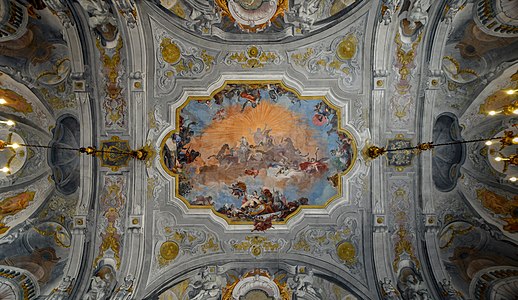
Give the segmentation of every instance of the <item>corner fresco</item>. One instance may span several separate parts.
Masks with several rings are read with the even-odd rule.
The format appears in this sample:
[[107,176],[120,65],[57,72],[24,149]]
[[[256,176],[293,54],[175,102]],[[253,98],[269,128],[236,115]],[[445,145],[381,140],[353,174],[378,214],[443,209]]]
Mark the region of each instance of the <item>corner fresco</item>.
[[177,130],[170,132],[162,142],[161,156],[163,168],[177,179],[176,195],[192,207],[211,207],[219,215],[232,222],[267,220],[275,222],[284,221],[297,212],[299,207],[323,207],[342,194],[340,177],[349,171],[356,157],[356,147],[352,135],[340,128],[340,111],[323,97],[302,97],[279,82],[233,82],[225,85],[210,97],[192,97],[176,110]]
[[156,0],[157,4],[170,12],[183,21],[183,26],[192,31],[207,35],[215,34],[217,32],[240,33],[272,33],[293,30],[289,35],[299,35],[307,32],[316,27],[334,21],[362,1],[352,0],[322,0],[300,1],[276,0],[216,0],[212,1],[190,0]]

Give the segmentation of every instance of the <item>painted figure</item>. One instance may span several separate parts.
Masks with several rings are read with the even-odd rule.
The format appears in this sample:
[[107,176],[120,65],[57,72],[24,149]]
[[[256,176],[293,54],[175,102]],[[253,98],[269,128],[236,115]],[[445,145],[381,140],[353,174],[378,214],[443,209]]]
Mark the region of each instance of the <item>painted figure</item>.
[[[228,84],[207,100],[194,98],[179,109],[179,128],[166,139],[162,152],[163,163],[169,173],[178,176],[178,195],[192,205],[213,206],[216,211],[230,219],[254,222],[259,216],[262,221],[270,218],[274,221],[282,221],[302,205],[321,205],[340,192],[341,185],[335,184],[348,169],[354,157],[354,145],[350,136],[339,128],[337,113],[333,107],[324,100],[304,100],[278,83],[255,84]],[[332,182],[327,178],[336,178]]]
[[28,207],[30,201],[34,199],[35,192],[24,192],[15,196],[7,198],[0,202],[0,216],[13,215],[23,210]]
[[222,283],[220,278],[216,275],[209,272],[209,267],[205,267],[196,275],[195,275],[189,284],[188,289],[189,290],[188,294],[191,300],[213,300],[220,299]]

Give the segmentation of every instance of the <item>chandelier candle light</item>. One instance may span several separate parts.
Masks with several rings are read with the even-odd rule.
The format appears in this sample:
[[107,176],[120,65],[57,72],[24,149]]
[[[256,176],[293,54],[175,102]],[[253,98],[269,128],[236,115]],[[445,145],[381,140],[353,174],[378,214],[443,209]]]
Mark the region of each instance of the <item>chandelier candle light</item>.
[[[499,141],[501,145],[500,150],[512,145],[518,145],[518,134],[514,134],[513,131],[504,131],[504,135],[499,137],[478,139],[436,144],[432,142],[420,143],[415,146],[399,148],[394,148],[388,149],[384,147],[380,147],[373,145],[367,148],[365,152],[368,158],[375,159],[389,152],[407,151],[411,151],[417,155],[424,151],[426,151],[438,147],[459,144],[464,144],[480,142],[485,142],[486,146],[492,145],[493,141]],[[501,156],[495,157],[495,160],[504,162],[504,168],[503,172],[507,171],[509,165],[518,166],[518,150],[517,153],[507,156]],[[517,178],[514,176],[508,179],[513,182],[517,182]],[[513,127],[518,127],[518,124],[513,124]]]
[[[132,157],[132,158],[143,161],[147,159],[149,152],[143,148],[137,150],[125,151],[121,151],[105,150],[103,149],[99,150],[92,146],[76,148],[68,147],[53,146],[39,145],[19,143],[10,143],[0,139],[0,151],[10,148],[14,150],[22,146],[29,148],[36,148],[55,149],[75,151],[88,155],[97,156],[105,154],[103,153],[115,154]],[[14,126],[16,122],[9,120],[7,121],[0,121],[1,124],[5,124],[9,126]],[[1,167],[0,171],[5,173],[9,173],[10,171],[9,167],[6,166],[2,168]],[[0,101],[4,99],[0,99]]]

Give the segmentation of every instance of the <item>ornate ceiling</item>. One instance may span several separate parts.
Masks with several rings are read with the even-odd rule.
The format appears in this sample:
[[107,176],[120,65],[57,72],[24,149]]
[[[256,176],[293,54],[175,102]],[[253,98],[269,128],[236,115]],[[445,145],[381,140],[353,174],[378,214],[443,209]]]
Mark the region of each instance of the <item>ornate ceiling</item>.
[[518,293],[518,187],[508,179],[518,175],[518,167],[493,160],[498,155],[512,155],[518,148],[480,143],[448,146],[421,153],[394,152],[374,160],[365,157],[365,149],[372,144],[393,148],[406,147],[422,142],[444,143],[498,136],[507,131],[516,131],[517,115],[488,116],[488,112],[516,102],[518,85],[517,1],[455,0],[440,1],[410,0],[357,1],[351,0],[111,0],[0,0],[0,98],[0,132],[2,141],[73,148],[92,145],[100,149],[122,151],[144,147],[150,151],[145,162],[118,155],[84,156],[68,150],[22,147],[0,151],[0,168],[7,165],[11,171],[0,175],[0,299],[262,299],[513,299]]

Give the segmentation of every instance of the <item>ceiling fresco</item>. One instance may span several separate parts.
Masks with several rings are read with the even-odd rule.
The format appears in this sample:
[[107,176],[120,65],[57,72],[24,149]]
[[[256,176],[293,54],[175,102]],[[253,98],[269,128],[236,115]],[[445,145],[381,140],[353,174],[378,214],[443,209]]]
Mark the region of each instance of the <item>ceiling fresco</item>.
[[340,127],[340,110],[323,97],[302,97],[279,82],[262,82],[227,83],[209,98],[191,98],[177,110],[177,131],[170,133],[162,143],[162,164],[169,173],[177,177],[178,183],[177,196],[185,200],[192,206],[213,207],[218,214],[232,221],[251,221],[259,219],[269,219],[275,221],[285,221],[301,207],[322,207],[342,194],[341,177],[351,169],[356,156],[355,142],[349,133]]
[[[442,59],[442,69],[445,75],[447,82],[442,88],[448,98],[453,98],[464,99],[464,101],[458,101],[450,104],[450,109],[463,111],[471,102],[471,98],[479,93],[484,84],[479,84],[495,78],[490,77],[497,75],[503,69],[507,68],[509,63],[516,59],[516,55],[515,51],[508,51],[515,48],[518,41],[517,36],[509,35],[501,36],[489,34],[487,30],[477,25],[478,23],[477,18],[471,13],[477,8],[477,4],[467,2],[464,6],[456,15],[452,21],[453,27],[452,31],[447,40]],[[484,1],[478,1],[478,5],[484,5]]]
[[158,296],[158,300],[185,299],[240,299],[249,300],[288,299],[291,295],[290,291],[294,291],[294,295],[299,299],[357,300],[357,298],[342,287],[324,278],[317,276],[314,271],[304,266],[289,266],[288,270],[277,270],[259,269],[247,270],[242,268],[225,270],[212,266],[199,270],[189,278],[172,287]]
[[157,4],[174,16],[172,20],[179,23],[183,27],[198,35],[215,37],[225,40],[233,40],[238,41],[243,38],[255,38],[249,34],[269,36],[273,39],[284,39],[296,36],[303,37],[311,33],[336,23],[345,14],[350,11],[362,1],[358,0],[315,0],[305,1],[297,0],[293,1],[285,0],[213,0],[209,1],[191,0],[156,0]]
[[[516,108],[518,101],[518,2],[506,0],[362,0],[77,0],[0,0],[0,129],[0,140],[28,145],[0,150],[0,200],[0,299],[97,300],[166,300],[316,299],[447,300],[512,299],[518,295],[518,196],[516,161],[496,158],[516,155],[517,145],[465,141],[518,134]],[[394,151],[376,158],[368,153],[371,146],[394,150],[424,143],[432,149]],[[89,146],[105,152],[88,155],[69,150]],[[134,152],[136,148],[146,151],[141,161]]]
[[[0,263],[2,270],[0,281],[4,284],[8,274],[20,274],[21,278],[30,278],[30,282],[20,283],[22,288],[18,291],[3,293],[0,298],[10,299],[12,292],[27,298],[50,294],[61,282],[66,265],[71,256],[72,236],[72,225],[79,194],[75,192],[79,185],[77,181],[68,185],[76,185],[68,195],[62,194],[56,190],[56,178],[51,170],[46,149],[23,147],[15,148],[8,148],[0,153],[2,167],[9,167],[10,171],[1,175],[0,182]],[[16,11],[25,22],[10,24],[19,26],[15,34],[2,36],[0,43],[0,97],[4,100],[0,108],[0,119],[4,122],[11,119],[14,125],[1,124],[0,137],[3,141],[37,145],[47,145],[52,142],[55,127],[60,115],[66,114],[77,121],[76,101],[70,77],[72,68],[68,45],[63,35],[63,26],[53,10],[48,8],[40,1],[23,2],[1,1],[2,20],[6,20],[4,13]],[[79,164],[72,164],[67,168],[79,177]],[[61,165],[67,169],[66,162]],[[74,138],[73,134],[67,138]]]

